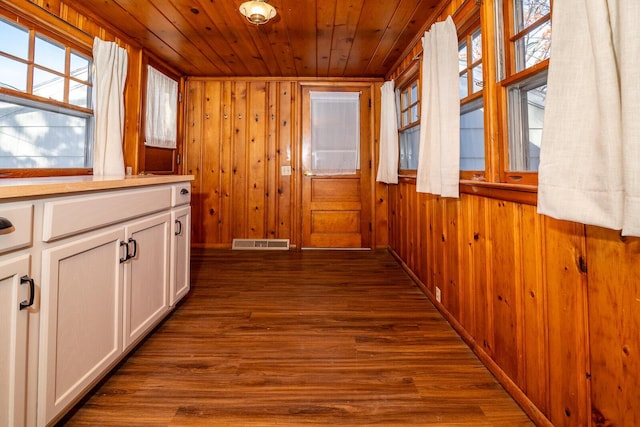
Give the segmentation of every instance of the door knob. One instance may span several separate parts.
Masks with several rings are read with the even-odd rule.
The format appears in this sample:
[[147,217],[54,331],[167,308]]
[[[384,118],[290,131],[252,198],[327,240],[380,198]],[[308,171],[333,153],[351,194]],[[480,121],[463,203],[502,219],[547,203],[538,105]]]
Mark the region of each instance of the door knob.
[[309,171],[305,171],[304,174],[306,176],[312,176],[314,175],[313,172]]

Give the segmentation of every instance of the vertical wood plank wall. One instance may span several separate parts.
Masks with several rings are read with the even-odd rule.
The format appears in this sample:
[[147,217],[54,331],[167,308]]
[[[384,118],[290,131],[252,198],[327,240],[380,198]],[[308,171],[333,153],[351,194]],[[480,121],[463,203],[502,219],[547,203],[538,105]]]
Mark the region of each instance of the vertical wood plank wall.
[[[542,424],[549,421],[558,426],[597,425],[640,425],[640,413],[637,408],[640,393],[640,238],[619,238],[620,233],[537,215],[535,206],[463,193],[458,201],[415,192],[415,180],[403,179],[398,186],[389,186],[390,224],[389,246],[420,283],[423,289],[500,380]],[[435,303],[435,287],[441,290],[441,303]]]
[[[229,247],[234,238],[288,238],[294,246],[299,242],[299,219],[300,209],[296,183],[297,166],[300,156],[300,83],[294,80],[224,79],[190,78],[187,83],[185,146],[185,173],[195,175],[192,185],[193,245],[208,247]],[[374,233],[376,245],[385,247],[387,243],[387,187],[378,183],[375,187],[375,204],[372,208],[375,227]],[[371,83],[373,96],[370,118],[375,136],[372,149],[376,155],[378,151],[380,82]],[[282,176],[281,166],[292,166],[291,176]]]

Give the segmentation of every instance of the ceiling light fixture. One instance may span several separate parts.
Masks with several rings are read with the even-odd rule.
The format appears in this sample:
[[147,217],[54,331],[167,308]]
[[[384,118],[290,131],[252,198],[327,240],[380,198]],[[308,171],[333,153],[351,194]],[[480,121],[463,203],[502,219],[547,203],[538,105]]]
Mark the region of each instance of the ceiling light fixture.
[[257,25],[267,23],[271,19],[275,17],[277,13],[275,8],[264,0],[254,0],[245,2],[240,5],[239,10],[247,19],[250,22]]

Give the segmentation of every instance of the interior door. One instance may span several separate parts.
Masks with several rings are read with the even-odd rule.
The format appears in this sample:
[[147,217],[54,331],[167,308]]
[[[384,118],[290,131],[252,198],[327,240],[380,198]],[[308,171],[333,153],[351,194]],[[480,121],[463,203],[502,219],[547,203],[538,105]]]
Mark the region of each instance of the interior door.
[[[302,186],[302,248],[371,248],[371,157],[370,86],[342,87],[304,87],[303,91]],[[341,121],[356,124],[355,128],[343,129],[344,123],[335,123]],[[324,109],[329,113],[325,115],[318,112]]]

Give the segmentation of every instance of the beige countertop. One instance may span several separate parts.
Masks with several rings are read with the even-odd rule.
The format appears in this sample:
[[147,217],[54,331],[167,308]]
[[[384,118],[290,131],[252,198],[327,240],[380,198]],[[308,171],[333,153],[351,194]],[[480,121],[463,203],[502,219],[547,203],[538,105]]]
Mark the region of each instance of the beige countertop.
[[146,175],[124,176],[111,176],[101,177],[86,175],[84,176],[48,177],[30,178],[20,178],[0,179],[0,202],[15,198],[34,197],[53,195],[61,195],[101,190],[118,189],[191,181],[194,177],[190,175]]

